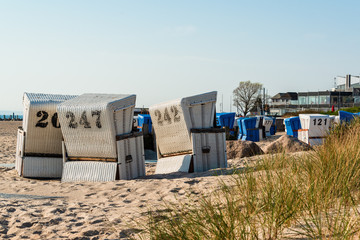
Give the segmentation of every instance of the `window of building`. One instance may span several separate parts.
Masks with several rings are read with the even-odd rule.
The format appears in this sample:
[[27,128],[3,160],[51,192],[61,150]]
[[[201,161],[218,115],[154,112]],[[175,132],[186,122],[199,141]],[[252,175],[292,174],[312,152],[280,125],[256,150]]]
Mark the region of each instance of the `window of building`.
[[346,103],[352,103],[353,101],[353,97],[349,96],[344,96],[343,98],[343,102]]
[[360,103],[360,96],[354,96],[354,103]]
[[299,96],[298,98],[299,104],[304,105],[308,104],[307,97],[308,96]]
[[318,104],[318,96],[309,96],[309,104]]
[[330,102],[330,96],[319,96],[319,103],[322,104],[329,104]]

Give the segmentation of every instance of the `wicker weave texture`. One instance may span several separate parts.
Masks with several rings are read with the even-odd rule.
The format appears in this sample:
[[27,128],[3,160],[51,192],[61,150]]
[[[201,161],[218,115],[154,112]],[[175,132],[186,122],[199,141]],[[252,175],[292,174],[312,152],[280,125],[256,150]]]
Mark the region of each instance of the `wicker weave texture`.
[[137,137],[133,137],[118,141],[117,142],[118,155],[119,171],[119,176],[121,180],[127,180],[136,178],[141,176],[145,176],[145,159],[144,155],[143,136],[139,136]]
[[130,133],[132,128],[132,120],[136,97],[135,95],[107,94],[83,94],[78,97],[60,104],[57,109],[67,151],[69,157],[90,157],[113,158],[117,158],[116,141],[116,135]]
[[[156,133],[156,140],[161,154],[168,154],[176,152],[186,151],[191,150],[192,146],[190,137],[190,133],[183,113],[183,109],[181,105],[181,100],[176,100],[167,103],[161,104],[154,106],[149,109],[155,133]],[[170,112],[172,108],[174,111]],[[177,114],[175,116],[175,110]]]
[[104,162],[88,161],[75,161],[73,162],[69,161],[64,163],[64,167],[61,182],[74,182],[85,181],[100,182],[113,181],[116,179],[117,163]]
[[190,97],[175,100],[151,106],[149,110],[156,135],[156,139],[161,155],[187,151],[192,150],[192,144],[191,140],[190,129],[195,128],[209,128],[213,126],[216,100],[216,92],[211,92]]
[[201,172],[217,168],[226,168],[227,166],[226,144],[225,139],[225,133],[192,133],[193,145],[193,154],[194,168],[194,172]]
[[61,178],[63,166],[63,162],[62,158],[39,157],[24,157],[23,160],[23,176],[26,177],[47,178]]
[[24,111],[23,128],[26,133],[25,138],[25,152],[28,153],[55,154],[61,154],[61,147],[62,135],[56,111],[57,105],[62,102],[77,97],[73,95],[42,94],[34,93],[24,93],[23,99]]

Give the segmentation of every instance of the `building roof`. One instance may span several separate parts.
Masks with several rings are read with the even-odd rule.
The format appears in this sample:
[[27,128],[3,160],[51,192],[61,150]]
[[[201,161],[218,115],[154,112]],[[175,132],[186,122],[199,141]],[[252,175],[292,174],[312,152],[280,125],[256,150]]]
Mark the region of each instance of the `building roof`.
[[295,92],[287,92],[285,93],[279,93],[272,97],[271,99],[281,99],[296,100],[298,99],[298,94]]

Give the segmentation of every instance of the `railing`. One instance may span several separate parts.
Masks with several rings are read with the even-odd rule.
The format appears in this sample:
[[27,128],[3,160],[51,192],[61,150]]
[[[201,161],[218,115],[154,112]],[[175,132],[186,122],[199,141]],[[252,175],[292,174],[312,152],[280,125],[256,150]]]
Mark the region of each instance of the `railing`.
[[340,104],[335,103],[335,104],[296,104],[298,105],[290,104],[270,104],[270,108],[281,109],[293,109],[291,110],[300,109],[300,110],[307,109],[322,109],[327,108],[329,109],[334,105],[335,109],[345,108],[352,107],[360,107],[360,103],[338,103]]

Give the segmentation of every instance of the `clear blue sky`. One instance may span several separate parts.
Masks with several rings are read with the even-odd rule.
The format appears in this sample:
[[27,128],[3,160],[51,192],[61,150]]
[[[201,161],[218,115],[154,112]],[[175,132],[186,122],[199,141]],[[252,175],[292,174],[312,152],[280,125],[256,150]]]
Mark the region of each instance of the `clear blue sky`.
[[230,111],[230,97],[240,81],[261,82],[272,96],[278,92],[295,91],[326,90],[332,88],[334,76],[347,74],[360,75],[360,1],[305,1],[295,0],[273,1],[136,1],[92,1],[88,0],[56,1],[0,0],[0,110],[22,110],[22,93],[27,92],[73,94],[92,93],[137,93],[137,105],[146,107],[164,101],[214,90],[218,90],[218,103],[224,96],[224,111]]

